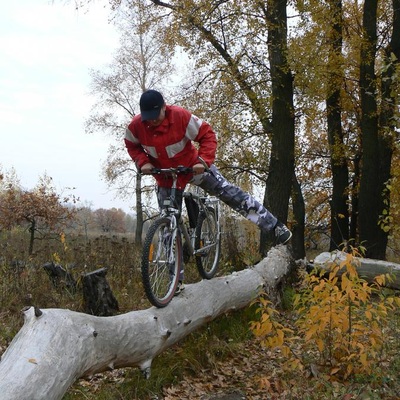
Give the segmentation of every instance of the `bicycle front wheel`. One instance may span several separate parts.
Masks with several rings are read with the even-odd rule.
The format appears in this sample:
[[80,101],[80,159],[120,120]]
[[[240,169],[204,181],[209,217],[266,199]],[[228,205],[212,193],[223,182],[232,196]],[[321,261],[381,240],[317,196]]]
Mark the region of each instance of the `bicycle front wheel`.
[[161,308],[167,306],[174,296],[178,283],[182,263],[181,259],[182,249],[181,237],[177,229],[171,229],[171,222],[169,218],[165,217],[156,220],[151,226],[146,236],[143,247],[141,273],[142,271],[142,279],[145,292],[150,302],[156,307]]
[[207,213],[203,212],[199,214],[196,228],[195,247],[196,263],[198,271],[202,278],[207,279],[211,279],[216,274],[219,262],[221,245],[220,244],[220,239],[218,222],[216,213],[214,209],[208,206]]

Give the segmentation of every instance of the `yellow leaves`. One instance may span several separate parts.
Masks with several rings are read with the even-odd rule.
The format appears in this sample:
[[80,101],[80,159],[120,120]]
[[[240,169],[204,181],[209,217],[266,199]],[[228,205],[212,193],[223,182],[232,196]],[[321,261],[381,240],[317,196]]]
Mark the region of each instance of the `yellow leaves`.
[[61,259],[60,255],[56,252],[54,253],[53,253],[52,257],[55,264],[59,264],[61,263]]
[[271,305],[271,302],[264,298],[259,299],[259,301],[263,306],[258,308],[256,312],[260,314],[260,321],[250,323],[250,328],[254,335],[262,339],[261,341],[262,345],[268,348],[278,348],[282,353],[284,357],[289,357],[291,353],[291,348],[285,343],[290,343],[293,339],[293,330],[283,326],[278,320],[280,316],[277,310],[273,309]]
[[[379,216],[378,225],[385,233],[389,232],[392,228],[393,224],[393,218],[390,214],[390,210],[388,209],[383,209],[382,212],[383,213]],[[384,202],[387,206],[387,200],[385,201]]]
[[282,344],[281,350],[284,357],[289,358],[289,357],[291,354],[291,350],[289,346],[283,345]]
[[267,377],[261,377],[259,380],[259,386],[261,389],[270,390],[271,386],[271,383]]
[[332,368],[330,372],[331,375],[334,375],[340,371],[342,369],[339,367],[334,367],[336,368]]
[[[400,298],[388,296],[383,290],[385,283],[392,278],[388,275],[380,275],[375,278],[374,289],[358,274],[353,254],[348,256],[340,265],[333,265],[328,276],[319,274],[317,271],[304,275],[302,288],[294,297],[295,324],[297,332],[284,327],[280,320],[280,315],[265,298],[260,301],[260,320],[253,324],[254,332],[262,337],[263,346],[278,349],[287,359],[286,368],[304,366],[305,361],[313,363],[313,356],[322,365],[331,365],[329,376],[339,379],[346,379],[355,374],[368,373],[379,364],[385,339],[384,334],[388,321],[389,311],[400,306]],[[299,341],[302,342],[299,350]]]
[[67,251],[68,249],[67,243],[66,240],[66,236],[64,232],[60,232],[60,240],[63,247],[64,251]]
[[384,286],[385,284],[386,278],[385,280],[385,276],[383,273],[382,275],[376,276],[375,279],[374,279],[376,283],[380,286]]
[[[310,347],[314,347],[325,362],[336,366],[331,370],[331,374],[336,374],[340,371],[347,377],[354,373],[370,369],[373,362],[377,362],[378,355],[384,341],[383,330],[389,309],[395,304],[400,304],[400,299],[389,297],[377,302],[371,299],[372,288],[363,279],[358,276],[357,267],[353,257],[350,253],[340,265],[333,265],[328,277],[306,278],[307,286],[295,303],[296,310],[299,314],[297,325],[304,334],[304,340]],[[375,280],[378,289],[383,287],[388,277],[380,274]],[[301,309],[297,306],[301,304]]]
[[391,227],[389,225],[385,225],[381,224],[380,226],[382,230],[386,233],[388,233],[390,231]]
[[315,334],[316,334],[319,329],[319,326],[315,325],[312,325],[305,333],[305,340],[308,341],[312,339]]
[[325,344],[323,340],[321,338],[317,338],[316,340],[316,344],[319,352],[321,353],[323,352],[325,348]]
[[368,361],[367,358],[367,354],[365,353],[361,353],[360,357],[360,361],[363,366],[365,367],[369,367]]

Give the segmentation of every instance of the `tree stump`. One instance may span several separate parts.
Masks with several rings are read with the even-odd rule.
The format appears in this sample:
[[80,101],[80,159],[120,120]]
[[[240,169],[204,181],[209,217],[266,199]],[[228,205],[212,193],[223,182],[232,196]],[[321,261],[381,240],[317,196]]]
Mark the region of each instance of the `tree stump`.
[[119,309],[118,302],[114,296],[110,287],[106,279],[107,268],[102,268],[84,275],[82,279],[82,283],[84,308],[84,312],[90,314],[97,316],[111,316],[116,314]]
[[74,293],[76,292],[77,284],[75,280],[71,274],[60,265],[56,264],[52,262],[50,262],[43,265],[44,270],[46,271],[52,283],[55,288],[65,287],[66,288]]

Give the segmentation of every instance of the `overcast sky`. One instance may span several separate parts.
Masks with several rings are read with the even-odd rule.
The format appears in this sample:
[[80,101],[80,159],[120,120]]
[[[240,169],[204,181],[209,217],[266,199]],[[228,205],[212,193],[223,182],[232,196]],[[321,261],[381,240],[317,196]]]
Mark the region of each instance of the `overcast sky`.
[[24,189],[32,189],[44,173],[52,177],[55,185],[59,191],[67,187],[76,187],[73,193],[83,201],[92,202],[94,208],[120,207],[128,211],[128,201],[116,200],[101,177],[101,166],[106,157],[109,140],[104,134],[90,135],[84,132],[84,122],[95,99],[88,95],[90,82],[89,68],[100,69],[111,61],[112,53],[118,48],[118,35],[112,25],[108,23],[109,11],[100,3],[107,4],[107,1],[96,1],[87,13],[75,10],[73,4],[66,5],[56,0],[54,5],[50,0],[17,0],[0,2],[0,123],[1,130],[0,161],[3,173],[14,167]]

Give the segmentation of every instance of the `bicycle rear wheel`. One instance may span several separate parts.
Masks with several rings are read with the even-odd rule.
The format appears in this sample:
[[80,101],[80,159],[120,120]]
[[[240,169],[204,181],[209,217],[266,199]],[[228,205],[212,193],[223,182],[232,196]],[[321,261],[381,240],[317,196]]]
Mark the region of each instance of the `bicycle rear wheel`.
[[196,228],[195,245],[196,263],[198,271],[202,278],[207,279],[211,279],[216,274],[219,262],[221,245],[220,244],[220,239],[217,216],[215,210],[208,206],[208,213],[202,212],[199,214]]
[[156,307],[161,308],[167,306],[174,296],[178,284],[182,261],[181,260],[182,248],[181,237],[177,230],[171,229],[170,218],[164,217],[156,220],[151,226],[147,233],[143,247],[141,273],[142,271],[142,279],[145,292],[150,302]]

